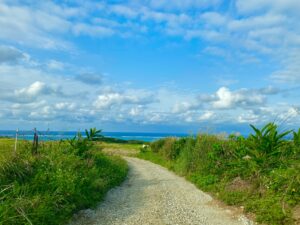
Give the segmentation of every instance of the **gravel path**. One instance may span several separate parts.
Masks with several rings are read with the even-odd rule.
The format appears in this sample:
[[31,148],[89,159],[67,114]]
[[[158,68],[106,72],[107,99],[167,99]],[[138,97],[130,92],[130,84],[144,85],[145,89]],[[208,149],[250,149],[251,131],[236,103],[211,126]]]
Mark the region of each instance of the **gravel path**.
[[229,210],[222,209],[211,203],[212,198],[208,195],[199,190],[192,184],[170,172],[164,168],[147,161],[126,157],[130,168],[127,180],[120,186],[109,191],[104,202],[100,204],[96,210],[85,210],[75,215],[73,220],[69,225],[78,225],[89,224],[100,225],[209,225],[247,225],[254,224],[243,216],[238,216]]

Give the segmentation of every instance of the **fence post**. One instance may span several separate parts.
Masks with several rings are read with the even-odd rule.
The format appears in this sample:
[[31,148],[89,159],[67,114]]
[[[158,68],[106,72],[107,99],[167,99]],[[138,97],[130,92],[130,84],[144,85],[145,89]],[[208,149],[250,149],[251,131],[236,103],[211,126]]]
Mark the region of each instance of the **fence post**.
[[14,150],[14,154],[16,154],[17,149],[18,135],[19,129],[17,129],[16,132],[15,143]]
[[36,128],[34,128],[34,136],[33,140],[32,153],[33,155],[37,154],[38,146],[38,136]]

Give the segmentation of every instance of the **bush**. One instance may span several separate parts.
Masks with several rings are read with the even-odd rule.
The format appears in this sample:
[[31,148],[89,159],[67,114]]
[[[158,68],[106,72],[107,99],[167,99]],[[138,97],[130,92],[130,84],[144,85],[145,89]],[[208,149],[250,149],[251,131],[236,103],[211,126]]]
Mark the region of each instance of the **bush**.
[[74,140],[71,145],[67,142],[53,142],[43,143],[36,156],[31,156],[31,150],[26,147],[27,143],[22,143],[17,153],[7,152],[1,149],[0,160],[0,224],[6,225],[31,224],[63,224],[77,211],[86,208],[95,206],[103,197],[107,190],[123,181],[127,173],[127,163],[116,157],[109,157],[104,154],[87,141],[81,140]]
[[150,145],[152,151],[157,153],[158,152],[160,151],[165,142],[165,139],[159,139],[159,140],[152,142]]
[[296,133],[294,130],[293,135],[293,141],[295,145],[295,146],[300,147],[300,127]]
[[293,224],[291,211],[300,204],[300,192],[299,188],[300,184],[300,147],[298,144],[298,138],[300,135],[300,129],[293,133],[293,141],[286,140],[286,136],[292,131],[279,132],[277,125],[273,123],[269,123],[261,129],[251,126],[255,133],[246,138],[241,136],[231,135],[227,138],[214,135],[204,134],[200,134],[196,137],[189,137],[177,139],[173,138],[165,138],[151,143],[151,152],[140,153],[140,157],[147,159],[159,164],[163,165],[181,175],[185,176],[203,190],[212,192],[221,199],[229,204],[246,206],[246,210],[256,213],[257,217],[257,221],[268,224]]

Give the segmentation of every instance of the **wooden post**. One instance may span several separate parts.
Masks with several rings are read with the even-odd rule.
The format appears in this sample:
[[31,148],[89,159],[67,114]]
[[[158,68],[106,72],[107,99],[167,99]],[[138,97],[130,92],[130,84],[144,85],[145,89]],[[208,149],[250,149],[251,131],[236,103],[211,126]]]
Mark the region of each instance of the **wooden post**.
[[36,128],[34,128],[34,134],[33,143],[32,150],[32,154],[35,155],[37,154],[38,146],[38,136]]
[[17,149],[18,135],[19,129],[17,129],[16,132],[15,143],[14,150],[14,154],[16,154]]

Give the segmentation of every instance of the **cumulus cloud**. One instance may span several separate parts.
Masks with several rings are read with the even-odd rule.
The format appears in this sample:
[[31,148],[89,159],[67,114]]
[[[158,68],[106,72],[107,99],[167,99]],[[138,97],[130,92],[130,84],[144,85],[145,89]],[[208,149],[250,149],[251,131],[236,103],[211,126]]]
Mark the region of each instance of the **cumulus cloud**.
[[242,89],[235,91],[229,91],[231,90],[225,87],[220,87],[217,91],[212,97],[209,101],[211,104],[213,108],[220,109],[227,109],[239,107],[247,107],[255,105],[261,105],[265,103],[265,96],[261,94],[263,91],[252,90],[246,89]]
[[139,93],[133,94],[113,92],[111,93],[106,93],[99,95],[93,104],[97,109],[109,109],[115,106],[128,105],[135,105],[133,104],[140,105],[144,105],[152,103],[155,101],[153,97],[153,96],[147,94],[145,95],[139,95]]
[[215,114],[213,111],[207,111],[205,112],[201,115],[200,115],[198,119],[201,121],[206,121],[211,119],[214,118]]
[[210,122],[213,123],[264,123],[277,118],[281,118],[281,115],[285,115],[288,113],[295,116],[297,111],[297,107],[292,107],[288,104],[281,106],[277,106],[278,103],[274,102],[270,103],[270,96],[280,96],[280,94],[291,90],[278,88],[271,86],[266,86],[266,87],[255,89],[244,88],[233,90],[226,87],[220,87],[215,93],[211,94],[206,93],[190,99],[176,103],[172,109],[173,120],[200,123]]
[[202,102],[193,101],[195,102],[187,102],[181,101],[183,102],[176,103],[173,108],[172,111],[173,113],[177,113],[184,112],[192,110],[197,109],[200,107],[201,103]]
[[260,116],[254,113],[252,112],[254,111],[250,111],[250,112],[243,113],[237,117],[237,122],[242,123],[257,123],[260,118]]
[[[300,81],[299,54],[300,45],[299,14],[299,0],[235,1],[223,10],[219,10],[220,0],[207,1],[199,0],[173,1],[161,0],[133,1],[129,0],[116,3],[87,1],[66,2],[62,5],[48,1],[33,2],[28,0],[25,5],[20,1],[0,1],[0,41],[18,46],[25,46],[59,50],[68,48],[73,45],[63,40],[67,35],[70,42],[79,36],[90,36],[94,38],[125,37],[134,37],[158,32],[163,35],[179,37],[186,40],[197,39],[206,43],[202,53],[233,60],[259,62],[259,57],[266,56],[275,62],[277,68],[271,75],[272,80],[294,84]],[[283,90],[269,86],[259,89],[228,89],[228,85],[235,84],[236,77],[218,82],[221,87],[214,93],[202,93],[197,99],[194,93],[177,92],[166,90],[163,95],[161,90],[126,90],[127,87],[108,89],[100,73],[82,73],[78,75],[77,70],[68,71],[68,64],[53,59],[41,63],[37,66],[23,65],[27,55],[13,46],[0,46],[0,66],[1,82],[0,91],[1,105],[10,110],[10,115],[17,119],[23,110],[33,119],[38,120],[41,113],[48,118],[67,119],[67,113],[72,113],[72,117],[81,121],[109,121],[113,120],[142,122],[157,123],[163,122],[169,123],[214,121],[219,119],[232,120],[243,123],[259,121],[287,113],[297,117],[297,107],[291,107],[291,103],[280,108],[275,101],[270,103],[270,96],[279,94]],[[0,109],[0,115],[8,115],[4,109]],[[69,76],[58,76],[65,73],[73,75]],[[73,99],[61,99],[72,95]],[[79,90],[85,94],[78,95]]]
[[15,89],[14,95],[9,98],[11,101],[20,102],[28,102],[33,101],[38,98],[42,96],[49,95],[56,95],[61,97],[65,96],[64,95],[61,90],[60,87],[52,87],[42,82],[38,81],[36,81],[27,87],[16,90]]
[[183,101],[175,104],[172,110],[173,113],[178,113],[201,109],[205,107],[211,107],[212,109],[221,110],[242,108],[248,109],[246,108],[253,107],[262,106],[266,103],[267,95],[274,95],[280,93],[280,90],[276,88],[270,87],[263,88],[259,89],[248,89],[244,88],[233,91],[226,87],[221,87],[213,94],[202,94],[196,99],[188,101]]

